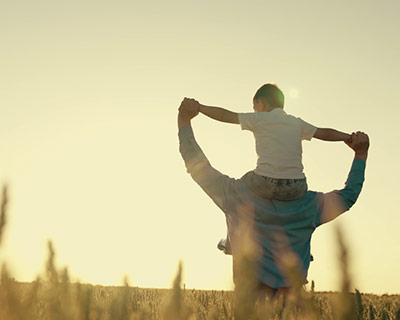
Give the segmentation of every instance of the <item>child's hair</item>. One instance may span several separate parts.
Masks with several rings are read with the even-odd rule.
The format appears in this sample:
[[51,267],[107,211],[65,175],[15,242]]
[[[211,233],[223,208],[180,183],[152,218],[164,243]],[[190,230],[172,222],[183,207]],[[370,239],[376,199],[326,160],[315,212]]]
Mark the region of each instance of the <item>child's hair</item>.
[[284,104],[284,95],[282,91],[274,84],[273,84],[267,83],[269,84],[265,84],[258,89],[253,99],[256,100],[261,100],[267,103],[273,108],[283,108]]

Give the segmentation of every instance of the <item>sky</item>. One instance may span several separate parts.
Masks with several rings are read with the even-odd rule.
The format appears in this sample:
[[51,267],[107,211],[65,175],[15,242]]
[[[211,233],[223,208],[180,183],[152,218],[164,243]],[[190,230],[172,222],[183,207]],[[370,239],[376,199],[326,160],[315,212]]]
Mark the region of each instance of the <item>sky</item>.
[[[315,260],[310,267],[308,280],[314,280],[318,291],[340,289],[335,228],[341,226],[349,249],[353,285],[364,293],[400,293],[400,216],[397,205],[400,155],[399,146],[399,122],[400,26],[398,1],[301,1],[171,0],[167,1],[87,0],[0,0],[0,183],[9,185],[10,200],[8,225],[0,253],[0,262],[6,262],[17,281],[30,281],[43,272],[47,253],[47,241],[51,239],[56,249],[58,267],[68,266],[72,279],[95,284],[119,285],[126,274],[132,286],[169,288],[179,262],[183,261],[185,287],[201,289],[232,289],[232,259],[219,252],[215,244],[227,234],[224,215],[186,173],[178,148],[176,117],[179,104],[184,97],[192,97],[207,105],[220,106],[236,112],[251,112],[253,94],[263,83],[274,82],[285,92],[285,111],[319,127],[328,127],[347,132],[363,131],[369,134],[371,141],[364,188],[355,206],[335,221],[317,229],[310,244]],[[197,140],[214,167],[234,178],[255,168],[256,158],[253,136],[234,125],[219,123],[200,115],[192,123]],[[354,154],[345,144],[313,141],[303,143],[303,161],[310,190],[326,192],[343,187]]]

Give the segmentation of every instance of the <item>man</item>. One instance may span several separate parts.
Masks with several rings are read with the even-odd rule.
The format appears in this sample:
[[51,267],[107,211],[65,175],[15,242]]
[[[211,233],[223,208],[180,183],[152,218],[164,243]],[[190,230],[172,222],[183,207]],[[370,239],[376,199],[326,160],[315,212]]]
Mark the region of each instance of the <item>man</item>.
[[187,171],[195,181],[210,197],[225,214],[232,248],[234,282],[236,286],[241,282],[240,257],[247,253],[251,255],[252,267],[246,270],[246,278],[255,278],[255,288],[266,295],[272,296],[279,291],[292,286],[293,282],[285,273],[285,265],[288,256],[294,257],[303,283],[307,282],[307,274],[310,262],[310,243],[312,234],[317,227],[332,220],[349,209],[355,203],[362,188],[369,145],[369,139],[367,135],[361,132],[353,133],[351,141],[346,144],[355,151],[355,155],[350,172],[344,188],[327,193],[308,191],[305,196],[300,199],[292,201],[281,201],[262,198],[249,189],[241,179],[231,178],[221,173],[212,167],[194,138],[190,120],[198,114],[198,103],[194,100],[185,98],[179,109],[178,120],[180,152],[184,160]]

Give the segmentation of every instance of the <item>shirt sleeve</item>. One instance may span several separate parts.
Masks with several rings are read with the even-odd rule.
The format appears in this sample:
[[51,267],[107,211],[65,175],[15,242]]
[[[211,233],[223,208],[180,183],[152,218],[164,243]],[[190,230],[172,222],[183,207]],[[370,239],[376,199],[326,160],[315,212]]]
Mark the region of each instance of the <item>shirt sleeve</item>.
[[366,161],[359,159],[354,159],[348,178],[343,189],[330,192],[322,195],[320,210],[319,222],[316,224],[321,225],[334,219],[351,208],[357,200],[362,188],[365,176]]
[[191,126],[184,126],[179,129],[178,138],[179,136],[179,150],[184,161],[187,171],[198,185],[203,189],[216,204],[219,207],[225,212],[227,196],[229,193],[230,184],[236,180],[221,173],[212,167],[205,155],[196,141]]
[[238,113],[239,122],[242,130],[245,130],[254,131],[254,129],[256,121],[256,113],[254,112],[250,113]]
[[302,131],[302,140],[311,140],[315,133],[317,129],[318,128],[305,121],[300,118],[298,118]]

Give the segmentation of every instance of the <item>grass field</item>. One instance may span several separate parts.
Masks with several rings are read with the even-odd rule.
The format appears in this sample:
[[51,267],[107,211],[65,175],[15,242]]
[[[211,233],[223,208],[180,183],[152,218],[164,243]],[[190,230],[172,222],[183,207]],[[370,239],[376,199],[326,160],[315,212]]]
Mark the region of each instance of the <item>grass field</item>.
[[[179,288],[179,275],[177,276],[174,288],[170,289],[147,289],[125,286],[118,287],[94,286],[87,284],[69,283],[67,273],[63,275],[59,282],[43,281],[31,283],[20,283],[7,279],[3,273],[2,282],[0,290],[0,319],[133,319],[238,319],[234,317],[234,293],[230,291],[218,291],[186,290]],[[310,308],[303,302],[300,307],[296,308],[289,306],[285,309],[281,308],[283,300],[256,306],[254,313],[241,319],[396,319],[400,319],[400,295],[386,295],[380,296],[368,294],[352,294],[348,297],[353,303],[349,313],[344,313],[340,306],[341,293],[323,292],[310,292],[304,299],[309,299]],[[305,308],[305,312],[300,309]]]
[[[0,320],[104,320],[163,319],[167,320],[200,319],[344,319],[383,319],[400,320],[400,295],[374,295],[349,292],[351,280],[348,274],[346,247],[339,232],[338,243],[341,253],[342,292],[306,292],[301,285],[294,285],[294,290],[285,300],[281,297],[273,301],[264,300],[255,304],[249,302],[248,298],[251,294],[247,291],[219,291],[187,290],[182,288],[182,266],[179,267],[171,289],[147,289],[132,287],[128,285],[117,287],[95,286],[89,284],[71,283],[67,269],[59,270],[54,263],[55,251],[50,241],[48,245],[48,256],[45,273],[32,283],[21,283],[14,280],[7,269],[6,264],[2,261],[0,289]],[[0,245],[7,218],[7,189],[4,188],[1,204],[0,227]],[[296,284],[296,274],[292,271],[292,279]]]

